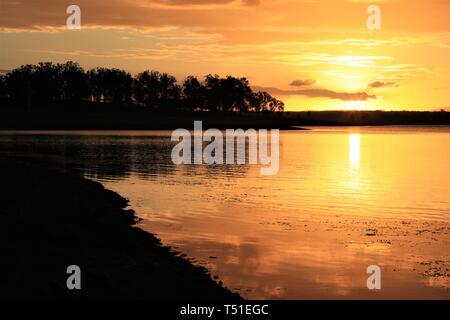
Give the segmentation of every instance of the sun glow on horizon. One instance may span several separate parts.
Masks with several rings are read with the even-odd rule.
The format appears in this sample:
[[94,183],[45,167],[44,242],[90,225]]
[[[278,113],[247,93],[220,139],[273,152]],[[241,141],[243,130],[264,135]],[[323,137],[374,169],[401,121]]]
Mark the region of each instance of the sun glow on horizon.
[[347,111],[348,110],[366,110],[371,109],[366,101],[351,101],[347,103],[348,105]]

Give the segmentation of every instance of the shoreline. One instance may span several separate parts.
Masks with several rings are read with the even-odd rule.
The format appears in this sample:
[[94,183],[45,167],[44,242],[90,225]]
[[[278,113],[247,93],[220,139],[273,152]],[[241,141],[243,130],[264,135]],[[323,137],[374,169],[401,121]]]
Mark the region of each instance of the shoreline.
[[168,111],[160,112],[136,108],[130,110],[118,108],[91,107],[65,109],[63,105],[61,108],[38,109],[29,111],[21,109],[7,108],[0,109],[0,130],[143,130],[172,130],[183,128],[190,130],[194,129],[194,121],[202,121],[204,129],[216,128],[221,130],[226,129],[269,129],[292,130],[304,130],[304,127],[317,126],[385,126],[394,125],[398,126],[431,125],[450,125],[450,112],[380,111],[330,111],[267,113],[230,113],[188,112],[172,113]]
[[[0,282],[0,300],[33,299],[39,300],[56,299],[140,299],[163,300],[240,300],[240,296],[222,287],[221,281],[214,281],[206,268],[195,265],[167,247],[163,246],[156,236],[139,228],[134,210],[127,209],[128,200],[98,183],[69,172],[53,169],[45,165],[9,160],[0,160],[0,171],[6,188],[3,192],[3,204],[0,210],[0,248],[3,254],[1,267],[2,275]],[[65,272],[70,265],[78,265],[81,270],[81,290],[67,290],[66,280],[70,275]]]

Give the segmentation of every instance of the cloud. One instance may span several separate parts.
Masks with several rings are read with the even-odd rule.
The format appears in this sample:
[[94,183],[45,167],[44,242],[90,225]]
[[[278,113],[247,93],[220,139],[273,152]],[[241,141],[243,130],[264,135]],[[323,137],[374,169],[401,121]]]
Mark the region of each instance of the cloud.
[[234,2],[234,0],[158,0],[154,2],[158,2],[170,5],[176,5],[180,6],[191,5],[201,5],[222,4],[226,4]]
[[308,79],[304,80],[295,80],[291,82],[290,86],[300,87],[303,86],[310,86],[316,83],[318,81],[311,79]]
[[154,2],[170,5],[178,6],[195,5],[209,6],[212,5],[224,5],[233,3],[237,3],[241,2],[243,4],[247,6],[251,6],[258,5],[260,4],[260,0],[239,0],[241,1],[235,0],[154,0]]
[[344,101],[366,101],[370,99],[377,99],[377,95],[372,95],[365,92],[357,92],[353,93],[341,92],[337,92],[332,90],[324,89],[314,89],[292,90],[285,90],[277,88],[271,87],[251,87],[257,91],[266,91],[273,95],[285,96],[300,95],[305,96],[309,98],[323,98],[336,99]]
[[[258,0],[132,0],[111,0],[107,2],[99,0],[77,0],[76,4],[81,8],[81,29],[89,27],[113,27],[142,29],[156,27],[176,26],[180,27],[205,28],[230,27],[241,25],[248,20],[249,13],[262,3]],[[35,31],[47,31],[53,28],[56,32],[57,28],[65,29],[67,16],[66,9],[67,5],[62,4],[60,0],[20,1],[2,1],[1,6],[0,31],[30,30]],[[265,17],[266,13],[260,12],[257,14]]]
[[[131,27],[139,29],[158,26],[174,26],[212,28],[253,28],[260,33],[266,28],[271,29],[285,37],[298,37],[291,32],[281,32],[287,28],[297,28],[301,30],[313,30],[318,33],[326,31],[327,33],[336,32],[347,35],[349,30],[355,30],[357,35],[363,34],[360,29],[364,26],[365,18],[361,16],[361,6],[345,0],[335,1],[340,4],[329,6],[332,1],[308,0],[298,1],[284,0],[117,0],[78,0],[74,2],[81,8],[81,17],[82,28],[87,26],[106,27]],[[1,0],[0,30],[19,30],[48,31],[44,28],[64,28],[67,17],[66,7],[72,2],[57,0],[26,1],[22,0]],[[389,31],[416,35],[431,32],[448,32],[448,1],[440,0],[421,1],[413,6],[406,6],[407,0],[385,2],[386,10],[392,13],[390,17],[400,17],[399,21],[385,21],[390,27]],[[364,39],[367,43],[356,41],[354,45],[370,46],[377,43],[377,39]],[[339,39],[326,38],[325,42],[339,41]],[[428,13],[418,15],[417,11]]]
[[389,81],[374,81],[370,83],[369,82],[368,87],[373,88],[393,87],[397,87],[399,85],[395,82]]
[[258,5],[260,4],[260,0],[242,0],[242,1],[245,5],[250,6]]

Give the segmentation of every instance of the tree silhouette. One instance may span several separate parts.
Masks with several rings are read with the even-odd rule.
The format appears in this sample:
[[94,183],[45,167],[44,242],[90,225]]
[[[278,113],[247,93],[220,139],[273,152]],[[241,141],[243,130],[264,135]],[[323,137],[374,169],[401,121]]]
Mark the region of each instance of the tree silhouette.
[[131,103],[133,78],[129,73],[119,69],[111,69],[99,67],[88,71],[89,85],[91,89],[91,93],[94,101],[101,101],[115,105],[123,105]]
[[201,84],[197,78],[193,76],[188,76],[185,80],[182,87],[183,104],[187,110],[196,111],[206,111],[206,91],[205,87]]
[[176,78],[166,73],[161,74],[159,79],[159,83],[160,103],[161,107],[166,107],[175,108],[177,107],[177,103],[180,99],[181,95],[181,88],[177,84]]
[[134,94],[136,102],[142,106],[149,107],[156,107],[158,100],[158,95],[159,79],[160,75],[159,72],[153,71],[145,71],[137,75],[134,81]]
[[177,107],[181,97],[181,89],[179,85],[177,85],[177,81],[175,77],[166,73],[162,74],[156,71],[145,71],[137,75],[134,81],[134,94],[136,102],[140,105],[156,109],[161,108],[173,108]]
[[37,100],[40,104],[44,104],[59,100],[62,96],[61,75],[61,65],[57,64],[56,65],[50,62],[42,62],[35,66],[34,65],[33,82],[34,95],[33,99]]
[[62,100],[77,101],[84,100],[88,98],[90,92],[87,74],[84,71],[78,64],[71,61],[69,61],[62,65],[61,66],[60,75],[62,83]]
[[33,94],[35,90],[34,85],[34,66],[28,64],[15,69],[10,72],[6,75],[6,89],[8,96],[12,103],[18,106],[27,106],[28,108],[31,106],[31,102],[33,98]]
[[259,112],[263,111],[276,112],[283,112],[284,110],[284,103],[281,101],[273,97],[268,93],[264,91],[259,91],[253,94],[253,98],[251,104],[252,111],[256,111]]
[[223,100],[225,95],[222,90],[220,77],[217,75],[212,75],[210,74],[205,77],[204,85],[205,89],[205,94],[207,110],[212,111],[219,111],[223,110],[223,106],[224,104]]
[[5,103],[8,99],[7,83],[7,79],[6,75],[4,75],[0,74],[0,103],[3,107],[4,106],[7,104]]
[[77,62],[69,61],[63,64],[54,64],[50,62],[42,62],[35,65],[24,65],[9,72],[0,78],[0,99],[6,103],[30,108],[56,105],[60,106],[62,102],[88,103],[93,102],[116,106],[134,106],[149,108],[157,110],[177,110],[223,112],[277,112],[285,110],[283,102],[274,98],[266,92],[253,92],[247,79],[230,76],[222,78],[217,75],[206,74],[203,83],[193,76],[188,76],[180,87],[175,77],[169,74],[155,71],[144,71],[133,78],[128,72],[119,69],[98,67],[85,72]]

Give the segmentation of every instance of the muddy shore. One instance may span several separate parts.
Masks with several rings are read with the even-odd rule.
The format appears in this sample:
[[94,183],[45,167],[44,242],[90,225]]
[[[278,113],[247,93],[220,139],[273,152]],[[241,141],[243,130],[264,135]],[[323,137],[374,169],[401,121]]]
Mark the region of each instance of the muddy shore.
[[[177,300],[181,299],[202,300],[241,299],[223,287],[219,282],[213,280],[206,269],[194,265],[168,248],[161,245],[159,239],[136,226],[137,218],[133,210],[127,210],[128,201],[116,193],[106,189],[99,183],[88,180],[74,174],[60,171],[40,165],[24,162],[0,160],[0,172],[3,187],[0,210],[0,248],[2,255],[0,266],[0,299],[138,299]],[[68,276],[66,272],[69,265],[78,265],[81,270],[81,290],[68,290],[66,284]]]

